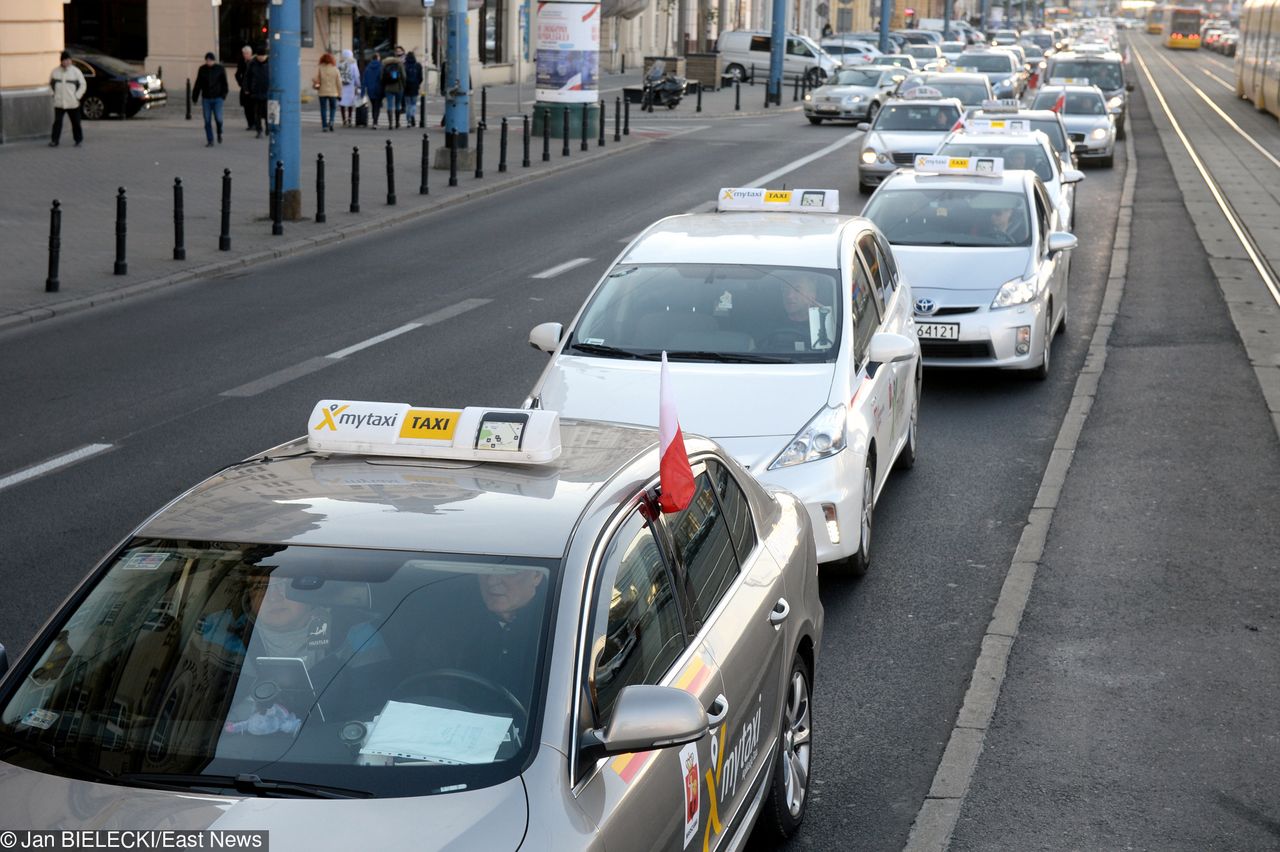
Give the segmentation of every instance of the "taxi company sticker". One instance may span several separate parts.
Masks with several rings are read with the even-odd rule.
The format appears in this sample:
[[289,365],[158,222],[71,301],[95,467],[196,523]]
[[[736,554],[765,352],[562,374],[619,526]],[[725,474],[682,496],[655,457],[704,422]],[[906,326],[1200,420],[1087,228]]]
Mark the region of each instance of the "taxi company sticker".
[[459,411],[453,410],[411,409],[407,411],[399,433],[399,438],[406,438],[436,440],[452,440],[457,424]]
[[50,710],[37,708],[29,711],[21,719],[20,724],[26,726],[44,730],[51,728],[58,718],[59,714]]
[[700,806],[699,798],[701,785],[697,747],[694,742],[682,747],[680,754],[680,767],[684,792],[684,847],[688,846],[690,842],[698,833]]
[[781,190],[771,190],[765,192],[764,199],[765,203],[773,203],[790,204],[792,196],[791,191]]
[[122,570],[135,570],[154,571],[161,567],[165,561],[169,558],[170,554],[166,552],[143,552],[132,554],[129,559],[120,566]]

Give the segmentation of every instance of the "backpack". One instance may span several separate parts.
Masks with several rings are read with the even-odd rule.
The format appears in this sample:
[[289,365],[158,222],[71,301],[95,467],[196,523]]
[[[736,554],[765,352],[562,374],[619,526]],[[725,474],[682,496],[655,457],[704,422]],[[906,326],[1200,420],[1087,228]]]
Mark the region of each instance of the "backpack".
[[354,75],[352,65],[348,63],[345,63],[339,66],[339,70],[341,82],[344,86],[354,84]]
[[388,72],[388,79],[393,83],[399,80],[400,72],[398,67],[392,66]]

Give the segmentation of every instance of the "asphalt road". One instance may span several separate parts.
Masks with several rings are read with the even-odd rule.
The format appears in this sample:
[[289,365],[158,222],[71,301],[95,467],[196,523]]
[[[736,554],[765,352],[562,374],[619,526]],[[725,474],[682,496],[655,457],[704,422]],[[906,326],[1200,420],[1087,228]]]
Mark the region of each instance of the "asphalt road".
[[[95,561],[150,512],[219,467],[298,434],[315,400],[324,397],[387,399],[452,406],[520,403],[545,360],[525,344],[528,329],[540,320],[568,320],[623,241],[657,218],[710,202],[719,186],[744,184],[850,134],[850,127],[811,127],[794,114],[725,122],[532,185],[464,205],[414,224],[245,272],[50,321],[0,338],[0,363],[22,365],[1,374],[0,477],[91,443],[113,447],[89,460],[0,491],[0,640],[19,649]],[[1092,170],[1079,191],[1077,232],[1082,243],[1072,262],[1069,328],[1055,345],[1054,376],[1041,384],[1014,375],[931,371],[926,375],[917,468],[890,481],[877,511],[876,565],[863,582],[823,578],[827,625],[815,693],[816,753],[813,798],[798,848],[900,849],[927,789],[967,685],[982,635],[1049,454],[1094,323],[1106,275],[1124,162],[1119,156],[1114,170]],[[780,177],[770,185],[838,187],[849,212],[861,207],[853,171],[856,143]],[[415,320],[425,325],[341,358],[324,357]],[[578,258],[590,261],[550,278],[529,277]]]

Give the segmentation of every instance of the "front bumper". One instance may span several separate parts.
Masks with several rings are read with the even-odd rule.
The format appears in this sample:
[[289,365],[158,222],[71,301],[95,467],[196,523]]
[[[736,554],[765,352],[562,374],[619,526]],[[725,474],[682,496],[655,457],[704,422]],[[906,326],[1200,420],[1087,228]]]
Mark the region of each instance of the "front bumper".
[[900,168],[906,167],[906,164],[898,164],[891,159],[886,163],[877,162],[873,164],[868,164],[861,162],[861,157],[859,153],[858,174],[859,183],[871,186],[877,185]]
[[[929,367],[990,368],[1021,370],[1039,367],[1043,348],[1045,301],[1037,301],[1015,307],[996,309],[981,307],[970,313],[915,317],[918,335],[930,323],[959,325],[959,339],[945,340],[920,337],[923,364]],[[1026,354],[1017,353],[1018,329],[1029,328],[1029,344]]]
[[838,120],[865,120],[868,116],[869,102],[862,102],[847,106],[843,104],[805,102],[804,107],[804,113],[806,117],[811,117]]

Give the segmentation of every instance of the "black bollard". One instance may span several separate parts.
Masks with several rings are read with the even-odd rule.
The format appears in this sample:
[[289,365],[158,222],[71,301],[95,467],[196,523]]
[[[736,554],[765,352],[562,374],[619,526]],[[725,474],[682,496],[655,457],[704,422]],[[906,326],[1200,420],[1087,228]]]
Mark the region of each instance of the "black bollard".
[[766,82],[764,96],[764,108],[768,109],[771,103],[772,97],[770,89],[772,82]]
[[550,150],[550,129],[549,127],[551,112],[549,108],[544,111],[543,134],[543,141],[542,162],[550,161],[551,157]]
[[589,150],[589,104],[584,102],[582,105],[582,112],[580,132],[580,150],[585,152]]
[[447,143],[449,151],[449,168],[450,174],[448,184],[451,188],[458,186],[457,171],[457,145],[456,132],[451,130],[447,132]]
[[605,137],[606,117],[606,102],[601,98],[598,102],[599,113],[598,126],[598,132],[597,147],[603,147],[606,143]]
[[323,153],[317,153],[316,190],[316,201],[317,205],[315,219],[315,223],[325,223],[327,219],[324,207],[325,199],[325,163]]
[[566,157],[570,155],[570,120],[569,107],[566,105],[562,107],[562,156]]
[[394,177],[394,166],[392,141],[388,138],[385,143],[385,152],[387,184],[386,204],[392,206],[396,205],[396,197]]
[[751,63],[750,68],[750,75],[748,81],[750,85],[754,86],[755,78],[755,70],[754,63]]
[[522,115],[522,167],[527,168],[531,166],[530,145],[530,120],[528,115]]
[[623,98],[623,135],[630,135],[630,126],[629,122],[630,106],[630,98]]
[[272,197],[272,236],[284,234],[282,219],[283,197],[283,181],[284,169],[282,161],[277,160],[275,166]]
[[477,125],[475,134],[476,142],[476,162],[474,176],[478,179],[483,178],[484,174],[483,165],[484,143],[484,132],[487,126],[482,122]]
[[503,116],[501,120],[500,131],[500,140],[498,172],[503,173],[507,172],[508,142],[508,134],[509,130],[507,117]]
[[696,99],[696,113],[702,113],[702,90],[703,88],[701,82],[697,82]]
[[734,107],[735,111],[740,111],[741,107],[741,101],[740,82],[736,80],[734,84],[735,90],[735,105]]
[[622,101],[620,97],[615,97],[615,103],[614,126],[614,142],[621,142],[621,125]]
[[116,254],[114,266],[114,275],[127,275],[126,247],[127,225],[126,226],[127,207],[126,192],[124,187],[119,187],[116,202],[116,221],[115,225],[116,245]]
[[798,74],[794,79],[793,92],[793,102],[798,102],[800,95],[800,88],[801,78]]
[[426,107],[425,94],[420,96],[419,113],[419,126],[424,128],[427,126],[426,117]]
[[61,213],[59,201],[55,199],[52,203],[50,217],[50,229],[48,247],[48,273],[45,284],[45,292],[58,292],[60,285],[59,276]]
[[175,178],[173,191],[174,199],[174,209],[173,213],[174,225],[174,239],[173,260],[186,260],[184,233],[184,211],[182,182],[180,178]]
[[353,146],[352,155],[351,180],[351,198],[349,209],[350,213],[360,213],[359,196],[359,151],[358,146]]
[[192,120],[192,87],[191,80],[187,77],[185,89],[185,120]]
[[644,112],[653,112],[653,95],[651,86],[646,85],[643,91],[641,111]]
[[625,52],[621,54],[620,61],[620,69],[619,74],[626,74]]
[[422,140],[421,161],[420,167],[421,169],[421,177],[419,191],[420,195],[429,195],[428,176],[430,167],[429,162],[429,147],[428,134],[424,132]]
[[219,251],[229,251],[231,247],[230,226],[231,180],[231,174],[229,169],[225,168],[222,180],[222,194]]
[[481,95],[481,107],[480,124],[487,125],[487,86],[482,86]]

